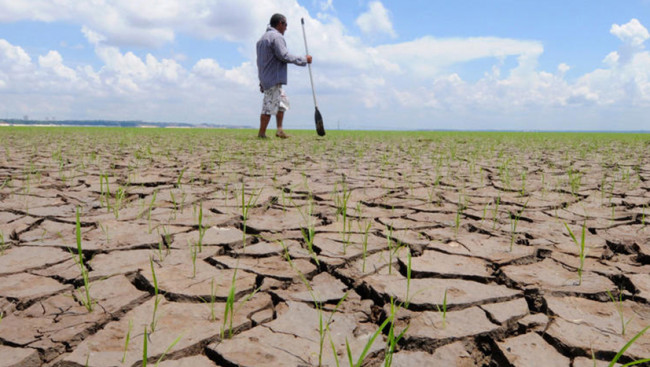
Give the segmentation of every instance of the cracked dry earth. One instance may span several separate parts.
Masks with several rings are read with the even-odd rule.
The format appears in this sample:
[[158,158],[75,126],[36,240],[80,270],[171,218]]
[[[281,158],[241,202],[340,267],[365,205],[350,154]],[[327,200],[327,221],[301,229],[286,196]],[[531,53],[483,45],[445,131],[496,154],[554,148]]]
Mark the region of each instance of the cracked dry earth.
[[[650,138],[646,135],[416,133],[331,133],[323,140],[301,132],[287,140],[258,141],[252,131],[40,128],[1,128],[0,133],[0,244],[0,366],[141,366],[145,357],[161,366],[348,366],[348,348],[356,365],[379,366],[389,357],[388,336],[402,334],[392,355],[392,366],[606,366],[627,341],[650,324],[650,231],[645,221],[650,212]],[[77,259],[76,224],[77,207],[84,263],[88,270],[92,311],[84,308],[84,282]],[[624,353],[621,363],[650,357],[650,335],[645,333]],[[586,253],[581,264],[579,243],[584,235]]]

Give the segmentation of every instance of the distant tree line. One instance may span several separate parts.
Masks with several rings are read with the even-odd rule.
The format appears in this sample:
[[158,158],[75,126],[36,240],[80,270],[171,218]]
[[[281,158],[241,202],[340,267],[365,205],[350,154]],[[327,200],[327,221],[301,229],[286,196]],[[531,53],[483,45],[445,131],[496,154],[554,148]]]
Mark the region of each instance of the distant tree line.
[[173,122],[157,122],[129,121],[107,120],[36,120],[14,119],[0,119],[0,123],[6,123],[12,125],[50,125],[73,126],[85,126],[108,127],[133,127],[154,126],[163,128],[168,127],[185,127],[218,128],[251,128],[247,126],[230,126],[204,123],[196,124]]

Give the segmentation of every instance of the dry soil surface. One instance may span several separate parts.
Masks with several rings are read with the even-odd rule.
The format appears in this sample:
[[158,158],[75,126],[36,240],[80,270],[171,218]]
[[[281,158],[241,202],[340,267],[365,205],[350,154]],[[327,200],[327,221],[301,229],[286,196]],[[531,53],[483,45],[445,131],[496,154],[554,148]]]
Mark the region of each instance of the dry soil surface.
[[[347,366],[350,357],[366,366],[380,366],[390,357],[394,366],[585,366],[606,365],[631,338],[650,324],[650,231],[645,220],[650,213],[650,137],[629,141],[612,138],[482,134],[329,134],[324,140],[300,133],[287,140],[256,140],[253,132],[26,129],[2,128],[0,162],[0,366],[139,366],[146,360],[164,366]],[[625,351],[620,363],[650,357],[650,331]],[[401,336],[392,349],[389,336]],[[77,233],[82,247],[81,264],[77,244]],[[84,284],[83,269],[87,269],[88,291]]]

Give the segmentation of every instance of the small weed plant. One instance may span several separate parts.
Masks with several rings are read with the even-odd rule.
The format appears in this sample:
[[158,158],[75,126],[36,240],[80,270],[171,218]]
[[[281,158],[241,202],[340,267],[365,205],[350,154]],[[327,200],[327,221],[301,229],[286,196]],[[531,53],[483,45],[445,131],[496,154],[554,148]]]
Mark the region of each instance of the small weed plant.
[[299,209],[299,211],[305,222],[306,228],[301,228],[301,233],[305,242],[305,244],[310,255],[314,260],[317,265],[321,265],[313,245],[314,244],[315,230],[315,226],[312,215],[313,213],[313,199],[310,194],[308,200],[307,209],[306,213]]
[[1,229],[0,231],[0,256],[5,254],[5,249],[6,251],[7,246],[5,242],[4,235]]
[[150,265],[152,274],[154,289],[154,306],[152,314],[152,319],[150,325],[151,332],[154,332],[157,325],[157,314],[158,308],[162,298],[159,294],[159,290],[158,286],[157,277],[155,271],[153,258],[150,257]]
[[528,201],[526,201],[522,208],[518,213],[513,215],[512,212],[510,216],[511,220],[511,235],[510,248],[510,252],[514,251],[513,250],[513,247],[517,233],[517,231],[516,233],[518,223],[522,215],[526,208],[527,207]]
[[391,298],[390,325],[387,337],[384,362],[384,367],[391,367],[393,360],[393,356],[395,352],[398,343],[406,333],[410,326],[410,324],[405,327],[397,336],[395,333],[395,316],[401,306],[397,305],[396,307],[394,300]]
[[[146,367],[148,362],[148,341],[150,333],[148,332],[146,324],[144,328],[143,343],[143,354],[142,367]],[[156,362],[154,366],[158,367],[164,358],[169,352],[181,339],[183,335],[182,334],[174,340],[166,349]]]
[[568,171],[567,172],[571,194],[575,196],[577,195],[580,190],[582,177],[582,173],[581,173],[577,170],[573,169],[573,167],[569,167]]
[[301,228],[301,232],[303,236],[307,249],[310,255],[314,260],[317,265],[320,265],[320,263],[316,253],[314,249],[313,243],[314,243],[315,228],[314,227],[310,225],[309,228],[305,229],[306,228]]
[[412,268],[411,263],[412,265],[412,257],[410,249],[408,249],[407,254],[407,283],[406,288],[405,307],[407,308],[409,307],[410,301],[409,294],[410,296],[410,288],[411,282]]
[[387,239],[387,245],[389,257],[388,266],[389,275],[392,275],[392,271],[393,257],[395,253],[399,250],[399,248],[398,244],[393,241],[392,237],[393,231],[392,227],[386,224],[386,228],[388,232]]
[[243,243],[245,249],[246,242],[247,221],[249,217],[249,211],[252,206],[254,206],[257,200],[261,194],[261,190],[256,194],[254,193],[249,196],[247,201],[246,199],[245,184],[242,179],[241,192],[241,200],[240,205],[242,222],[243,230],[242,229],[243,235]]
[[492,229],[494,230],[496,227],[498,220],[498,214],[501,198],[500,194],[496,199],[495,202],[495,206],[492,212],[493,216],[493,224]]
[[280,241],[285,253],[285,258],[288,262],[293,270],[297,273],[300,280],[307,288],[318,314],[319,322],[318,330],[319,332],[319,346],[318,367],[322,366],[322,361],[325,339],[325,337],[329,335],[333,353],[338,367],[338,358],[335,347],[331,338],[330,327],[333,318],[336,313],[349,294],[347,291],[339,301],[327,319],[324,318],[324,310],[323,312],[324,303],[317,298],[309,282],[304,275],[295,265],[292,260],[288,249],[284,243]]
[[114,215],[116,219],[119,219],[119,211],[122,206],[122,204],[127,195],[126,190],[125,188],[120,186],[116,192],[115,197],[114,204],[112,208],[113,212]]
[[462,201],[462,197],[460,195],[458,201],[457,205],[457,209],[454,224],[455,234],[458,235],[459,230],[460,226],[461,218],[463,215],[463,213],[466,208],[466,204]]
[[83,282],[83,294],[81,298],[81,302],[88,312],[92,312],[94,305],[95,301],[91,298],[90,293],[90,288],[89,273],[87,267],[84,262],[84,258],[82,248],[81,233],[80,214],[80,210],[77,206],[76,213],[76,226],[75,228],[76,236],[77,254],[73,256],[74,259],[80,270],[81,275]]
[[196,268],[197,254],[200,250],[198,244],[190,243],[190,252],[192,263],[192,269],[193,267],[192,274],[192,278],[193,280],[196,276]]
[[369,221],[369,224],[368,222],[364,231],[362,246],[362,273],[365,273],[367,254],[368,238],[370,229],[372,224]]
[[226,302],[226,306],[224,310],[223,322],[220,333],[221,339],[226,338],[226,331],[227,333],[227,338],[232,338],[234,330],[233,328],[234,318],[237,311],[247,303],[259,290],[259,288],[255,289],[242,300],[241,300],[239,304],[235,309],[236,283],[237,268],[235,268],[231,282],[231,286],[229,292]]
[[[625,352],[625,351],[635,343],[637,339],[644,335],[647,330],[650,329],[650,326],[647,326],[639,332],[622,347],[609,364],[608,367],[614,367],[620,358]],[[650,358],[643,358],[623,365],[622,367],[625,367],[635,365],[639,365],[650,362]]]
[[623,295],[621,290],[618,291],[618,297],[616,297],[607,289],[607,294],[614,305],[619,316],[621,323],[621,335],[625,335],[627,325],[632,321],[632,318],[626,321],[624,314]]
[[214,322],[216,319],[215,305],[216,303],[216,290],[214,282],[216,281],[212,277],[211,284],[210,307],[211,313],[210,320]]
[[[339,214],[342,219],[342,223],[343,227],[341,232],[343,239],[343,243],[347,245],[349,241],[351,234],[350,225],[350,221],[348,217],[348,202],[351,195],[351,189],[350,191],[344,181],[341,185],[342,190],[340,195],[335,195],[335,204],[337,208],[336,216],[338,220]],[[345,256],[346,250],[346,246],[345,245],[343,253]],[[338,192],[336,185],[335,186],[335,190]]]
[[579,243],[569,226],[564,222],[565,227],[569,233],[570,236],[574,243],[578,246],[579,250],[579,258],[580,262],[579,266],[577,270],[579,279],[578,281],[578,285],[581,285],[582,281],[582,277],[586,255],[585,239],[586,237],[586,223],[587,222],[583,223],[581,237],[580,241]]
[[[237,275],[237,268],[236,268],[232,275],[232,280],[230,283],[230,289],[228,292],[228,298],[226,298],[226,306],[223,312],[223,324],[221,327],[221,339],[225,338],[226,330],[228,330],[228,338],[232,338],[232,327],[233,319],[235,315],[235,300]],[[230,317],[230,324],[228,324],[228,320]],[[226,325],[230,326],[226,329]]]
[[348,360],[350,367],[361,367],[363,364],[367,355],[378,336],[381,335],[385,327],[394,320],[395,314],[393,313],[382,323],[378,329],[370,338],[364,347],[356,362],[353,361],[353,354],[350,347],[348,339],[346,337],[346,349]]
[[198,240],[196,244],[198,248],[198,252],[202,252],[202,249],[203,239],[207,230],[207,229],[203,224],[203,211],[202,200],[199,205],[198,214],[198,226],[199,236]]
[[446,328],[447,310],[447,289],[445,289],[443,297],[443,302],[441,306],[437,305],[436,306],[440,315],[441,315],[442,321],[442,325],[443,329]]
[[124,364],[127,356],[127,353],[128,347],[130,343],[132,328],[133,328],[133,324],[132,320],[129,320],[129,323],[127,332],[125,336],[125,341],[123,357],[122,358],[121,363]]

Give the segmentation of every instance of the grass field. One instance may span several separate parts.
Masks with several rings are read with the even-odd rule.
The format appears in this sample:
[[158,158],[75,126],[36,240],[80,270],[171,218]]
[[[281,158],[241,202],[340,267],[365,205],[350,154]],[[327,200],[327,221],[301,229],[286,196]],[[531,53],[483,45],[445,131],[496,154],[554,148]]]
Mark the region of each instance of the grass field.
[[254,130],[2,127],[0,135],[0,360],[11,366],[305,366],[426,366],[536,366],[541,355],[548,366],[609,366],[616,359],[620,365],[650,358],[650,237],[650,134],[330,131],[324,139],[309,131],[291,131],[291,139],[258,140]]

